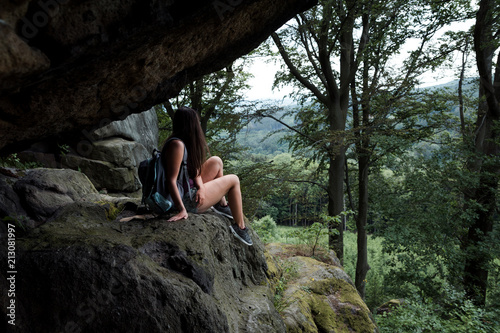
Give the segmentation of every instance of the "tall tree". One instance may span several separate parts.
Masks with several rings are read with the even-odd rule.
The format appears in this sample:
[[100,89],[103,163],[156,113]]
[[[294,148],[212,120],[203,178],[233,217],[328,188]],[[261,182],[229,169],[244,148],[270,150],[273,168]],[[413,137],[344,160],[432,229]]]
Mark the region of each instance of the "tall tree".
[[[358,68],[360,55],[364,51],[368,29],[367,24],[360,27],[357,21],[362,15],[370,1],[346,0],[341,1],[329,0],[321,0],[317,6],[305,13],[298,15],[289,27],[271,35],[288,70],[287,74],[283,72],[276,82],[289,82],[293,78],[302,88],[306,88],[309,93],[300,95],[303,101],[311,97],[318,101],[318,109],[322,110],[321,115],[325,122],[322,133],[316,132],[316,136],[308,138],[306,145],[320,147],[320,153],[315,155],[322,165],[327,165],[328,173],[328,216],[338,216],[344,209],[344,179],[345,151],[344,133],[349,105],[349,88]],[[342,262],[343,256],[343,226],[339,224],[337,234],[329,237],[329,246],[334,250]],[[355,31],[360,28],[359,38],[355,38]],[[338,59],[339,69],[336,68],[334,59]]]
[[[358,199],[355,217],[357,233],[357,256],[355,284],[360,294],[364,297],[366,276],[368,270],[366,225],[368,216],[369,190],[369,173],[371,165],[379,156],[399,148],[394,139],[394,145],[385,145],[385,151],[373,136],[399,136],[411,141],[419,140],[430,134],[429,128],[435,124],[428,121],[424,127],[416,121],[427,117],[433,110],[417,106],[424,97],[415,91],[415,87],[421,74],[438,66],[458,47],[457,43],[436,44],[435,37],[438,32],[453,21],[465,19],[469,4],[465,1],[456,1],[435,6],[436,1],[408,1],[394,0],[385,2],[383,6],[376,2],[362,15],[363,26],[368,25],[367,45],[356,80],[351,84],[352,116],[352,127],[354,134],[354,154],[358,162]],[[391,72],[391,63],[394,63],[394,55],[402,52],[410,39],[418,41],[418,46],[414,48],[396,73]]]
[[157,107],[160,118],[160,130],[167,129],[176,109],[181,106],[188,106],[196,110],[200,116],[201,126],[212,150],[222,157],[228,156],[236,151],[236,135],[244,125],[247,119],[244,115],[244,90],[250,88],[247,82],[251,75],[244,70],[247,60],[243,59],[227,66],[222,70],[204,76],[188,84],[176,97]]
[[[470,224],[462,247],[466,251],[465,262],[465,273],[464,280],[467,293],[477,305],[485,305],[489,265],[492,259],[487,245],[488,237],[493,230],[494,216],[497,212],[497,197],[498,183],[500,179],[500,136],[500,122],[500,54],[499,50],[500,44],[500,2],[496,0],[480,0],[477,13],[474,34],[474,44],[476,59],[480,80],[479,94],[480,100],[476,125],[474,148],[477,156],[469,164],[469,169],[479,175],[478,185],[467,192],[466,197],[475,204],[475,213]],[[497,51],[497,60],[492,61]]]
[[[366,236],[365,230],[368,208],[368,177],[372,151],[375,144],[370,143],[370,137],[376,128],[388,128],[387,122],[397,127],[393,112],[396,107],[401,106],[398,101],[411,91],[424,71],[434,67],[452,48],[440,49],[436,46],[428,47],[438,30],[458,17],[459,9],[464,6],[465,1],[449,3],[435,0],[393,1],[326,1],[321,1],[318,7],[300,15],[289,26],[272,36],[288,71],[279,74],[276,84],[295,83],[302,89],[296,96],[304,104],[297,117],[300,125],[300,135],[296,137],[293,147],[309,150],[315,149],[315,156],[328,170],[328,215],[339,215],[344,208],[344,182],[345,150],[349,142],[355,142],[359,165],[359,198],[357,210],[358,252],[358,265],[356,277],[356,287],[364,295],[364,281],[368,270]],[[394,55],[400,53],[410,38],[415,39],[418,43],[405,59],[397,73],[389,66],[394,60]],[[338,238],[330,237],[330,245],[341,259],[343,251],[341,227]],[[345,132],[350,105],[353,111],[353,131]],[[399,117],[410,117],[415,114],[408,109],[408,113],[400,112]]]

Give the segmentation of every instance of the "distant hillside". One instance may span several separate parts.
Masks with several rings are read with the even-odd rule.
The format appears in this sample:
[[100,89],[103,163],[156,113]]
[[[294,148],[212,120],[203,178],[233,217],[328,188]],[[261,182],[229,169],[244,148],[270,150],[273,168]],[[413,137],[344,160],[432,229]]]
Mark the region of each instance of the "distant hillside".
[[[251,121],[237,136],[238,143],[244,147],[249,148],[248,152],[252,154],[260,154],[273,156],[284,152],[288,152],[288,144],[280,141],[285,134],[286,127],[278,122],[270,118],[263,118]],[[286,124],[293,125],[293,118],[289,116],[282,117],[286,112],[286,110],[275,115],[278,119],[282,119]]]
[[[418,90],[434,90],[445,89],[451,91],[457,91],[458,87],[459,80],[457,79],[458,80],[453,80],[446,83],[430,86],[426,87],[418,88]],[[473,77],[471,78],[465,78],[463,88],[464,92],[473,94],[477,94],[478,90],[478,78]]]
[[[237,136],[237,140],[240,145],[247,148],[250,154],[256,154],[269,155],[273,156],[281,153],[288,152],[288,143],[280,141],[286,133],[286,127],[271,118],[262,118],[260,119],[251,121]],[[456,92],[458,88],[458,80],[454,80],[446,83],[417,89],[419,90],[439,90],[443,89],[447,90],[451,93]],[[467,78],[463,88],[465,93],[469,95],[473,95],[477,94],[477,78]],[[283,117],[290,109],[285,109],[274,116],[283,120],[286,124],[293,125],[294,123],[293,117],[289,115]],[[452,112],[458,114],[458,108],[453,108]],[[297,105],[289,105],[288,108],[293,108]]]

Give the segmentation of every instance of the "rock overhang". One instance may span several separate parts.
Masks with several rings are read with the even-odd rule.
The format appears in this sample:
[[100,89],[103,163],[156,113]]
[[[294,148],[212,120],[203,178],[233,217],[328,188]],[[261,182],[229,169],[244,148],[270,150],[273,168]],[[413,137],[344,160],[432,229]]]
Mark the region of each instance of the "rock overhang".
[[0,5],[5,9],[0,15],[0,104],[0,154],[5,154],[21,150],[32,142],[56,135],[69,135],[98,127],[113,120],[122,119],[132,113],[139,113],[176,95],[184,85],[200,76],[218,70],[258,46],[271,33],[296,14],[314,5],[317,0],[220,0],[210,1],[192,0],[146,1],[132,0],[119,2],[99,0],[82,1],[60,0],[29,0],[13,2],[2,0]]

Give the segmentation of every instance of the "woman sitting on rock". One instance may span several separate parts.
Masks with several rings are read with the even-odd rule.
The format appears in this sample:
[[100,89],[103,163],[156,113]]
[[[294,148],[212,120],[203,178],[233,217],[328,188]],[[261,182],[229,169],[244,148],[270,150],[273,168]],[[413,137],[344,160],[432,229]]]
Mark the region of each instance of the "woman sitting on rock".
[[[174,207],[178,212],[167,221],[176,221],[188,218],[188,211],[194,213],[202,213],[212,208],[217,212],[231,218],[236,222],[229,227],[235,236],[247,245],[253,245],[245,226],[242,207],[242,198],[238,175],[223,175],[223,162],[219,157],[213,156],[206,160],[207,146],[198,115],[196,111],[187,107],[181,107],[176,112],[173,119],[173,132],[162,148],[162,162],[165,170],[166,188],[172,199]],[[181,196],[177,187],[177,180],[180,172],[184,154],[184,146],[187,151],[187,166],[190,185],[195,189],[194,204],[190,200],[188,195]],[[226,193],[228,197],[228,204],[225,198]],[[187,189],[183,192],[188,193]]]

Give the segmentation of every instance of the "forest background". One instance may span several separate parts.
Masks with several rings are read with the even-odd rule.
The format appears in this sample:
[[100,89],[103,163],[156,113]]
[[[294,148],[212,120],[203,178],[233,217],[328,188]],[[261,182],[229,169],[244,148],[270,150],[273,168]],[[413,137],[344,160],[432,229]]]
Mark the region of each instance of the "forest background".
[[[333,249],[355,281],[356,287],[371,309],[393,298],[405,300],[403,306],[389,314],[376,317],[382,332],[500,332],[500,232],[498,220],[498,185],[500,173],[500,144],[498,135],[500,112],[500,1],[376,0],[322,0],[315,8],[299,15],[278,31],[256,51],[221,70],[192,82],[176,97],[156,107],[163,141],[169,133],[172,115],[178,106],[189,105],[198,111],[212,154],[224,158],[227,173],[237,173],[241,180],[245,213],[264,241],[290,241],[308,244],[312,256]],[[248,100],[244,94],[249,88],[251,61],[265,57],[279,68],[272,83],[275,88],[287,87],[291,93],[286,100]],[[424,75],[445,73],[455,76],[450,84],[421,88]]]

